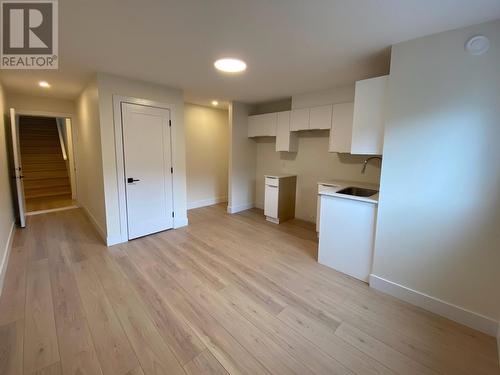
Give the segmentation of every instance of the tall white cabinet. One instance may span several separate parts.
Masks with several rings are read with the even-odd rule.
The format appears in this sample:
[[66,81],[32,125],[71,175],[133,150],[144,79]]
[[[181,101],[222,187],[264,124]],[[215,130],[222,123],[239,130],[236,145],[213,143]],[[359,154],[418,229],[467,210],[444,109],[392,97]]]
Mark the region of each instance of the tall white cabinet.
[[332,126],[330,133],[329,152],[348,153],[362,155],[382,155],[383,147],[383,140],[385,125],[385,113],[387,90],[388,76],[383,76],[356,82],[355,91],[355,99],[353,103],[345,103],[333,105]]
[[383,76],[356,82],[355,91],[352,138],[351,154],[372,154],[381,155],[383,148],[383,140],[385,125],[385,118],[388,80],[388,76]]

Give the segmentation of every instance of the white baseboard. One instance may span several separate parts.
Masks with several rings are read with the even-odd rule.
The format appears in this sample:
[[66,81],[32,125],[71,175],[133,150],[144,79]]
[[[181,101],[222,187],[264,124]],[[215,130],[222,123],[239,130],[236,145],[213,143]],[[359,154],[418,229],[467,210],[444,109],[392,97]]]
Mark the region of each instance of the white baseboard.
[[129,241],[127,240],[123,240],[121,236],[120,235],[117,235],[113,236],[107,236],[106,239],[106,244],[108,247],[111,246],[122,243]]
[[378,276],[371,274],[369,281],[370,287],[395,297],[409,303],[452,320],[459,323],[487,334],[494,337],[497,333],[499,322],[490,318],[455,305],[395,283]]
[[222,196],[224,197],[217,197],[206,199],[189,202],[187,206],[188,210],[191,209],[199,208],[209,206],[220,203],[227,202],[227,196]]
[[188,219],[185,215],[184,217],[174,218],[174,229],[180,228],[188,225]]
[[81,205],[78,207],[81,207],[86,215],[94,226],[103,241],[107,244],[108,244],[108,240],[106,234],[104,230],[100,225],[95,218],[85,206]]
[[4,247],[3,257],[0,264],[0,295],[1,295],[3,291],[3,287],[7,269],[14,236],[15,230],[15,222],[12,222],[11,228],[8,236],[7,241]]
[[248,203],[244,204],[231,206],[228,205],[227,210],[228,213],[232,214],[236,213],[250,209],[254,207],[254,203]]

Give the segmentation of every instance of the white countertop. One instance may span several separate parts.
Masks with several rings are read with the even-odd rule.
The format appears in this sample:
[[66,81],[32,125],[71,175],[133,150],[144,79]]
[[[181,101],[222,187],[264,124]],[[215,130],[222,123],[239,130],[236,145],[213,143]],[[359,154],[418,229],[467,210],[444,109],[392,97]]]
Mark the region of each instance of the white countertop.
[[276,174],[272,175],[264,175],[264,177],[275,178],[282,178],[295,177],[298,175],[290,174]]
[[322,181],[318,181],[318,185],[322,185],[323,187],[318,186],[318,195],[332,196],[341,198],[354,200],[378,204],[379,195],[378,193],[372,196],[368,197],[362,197],[342,194],[338,194],[337,192],[347,187],[358,187],[379,190],[379,185],[371,183],[358,182],[354,181],[338,180],[326,180]]

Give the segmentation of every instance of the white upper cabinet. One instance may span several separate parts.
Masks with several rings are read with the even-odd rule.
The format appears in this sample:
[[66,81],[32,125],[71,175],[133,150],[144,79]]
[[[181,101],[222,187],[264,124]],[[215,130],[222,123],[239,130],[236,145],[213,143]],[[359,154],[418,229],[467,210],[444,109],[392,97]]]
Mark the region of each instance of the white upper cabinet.
[[354,103],[349,103],[333,104],[333,115],[330,133],[329,148],[329,152],[347,153],[351,153],[352,137]]
[[286,152],[296,152],[298,144],[297,134],[290,131],[290,123],[291,111],[286,111],[282,112],[278,112],[277,115],[276,140],[276,151],[279,152],[281,151]]
[[309,130],[309,123],[310,109],[308,108],[302,108],[300,109],[292,109],[291,114],[290,130],[292,131]]
[[309,123],[309,129],[313,130],[318,129],[330,129],[332,122],[332,105],[326,105],[320,106],[310,108]]
[[383,147],[383,140],[385,124],[385,114],[387,94],[388,76],[383,76],[355,82],[355,91],[351,153],[354,154],[366,154],[381,155]]
[[248,137],[271,136],[276,136],[277,117],[277,113],[268,113],[270,114],[265,114],[250,116],[248,118]]

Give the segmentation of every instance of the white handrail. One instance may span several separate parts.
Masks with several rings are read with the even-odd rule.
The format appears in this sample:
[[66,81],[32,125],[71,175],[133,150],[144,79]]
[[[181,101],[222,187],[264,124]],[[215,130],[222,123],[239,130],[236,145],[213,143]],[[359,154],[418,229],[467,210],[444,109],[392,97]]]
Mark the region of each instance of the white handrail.
[[67,160],[67,154],[66,152],[64,140],[62,132],[61,125],[59,122],[59,120],[57,120],[57,126],[58,132],[61,148],[62,153],[64,161],[65,160]]

